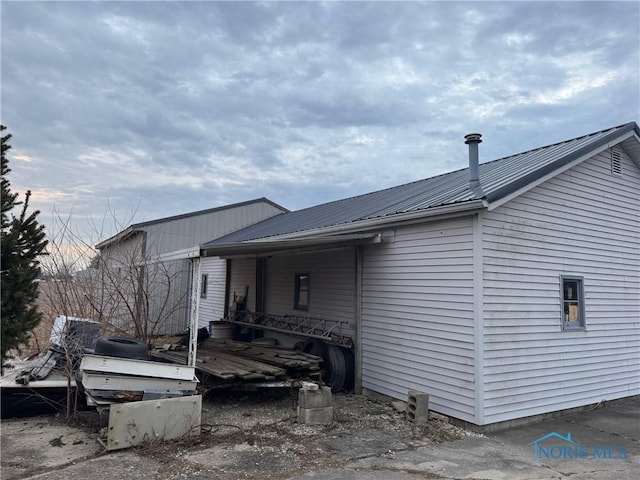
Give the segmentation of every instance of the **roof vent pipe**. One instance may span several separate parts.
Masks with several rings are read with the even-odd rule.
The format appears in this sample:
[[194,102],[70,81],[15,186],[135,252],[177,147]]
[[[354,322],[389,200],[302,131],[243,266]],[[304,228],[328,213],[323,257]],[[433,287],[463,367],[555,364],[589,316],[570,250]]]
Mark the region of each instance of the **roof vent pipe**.
[[469,144],[469,180],[470,190],[475,194],[479,196],[484,196],[480,186],[479,171],[479,167],[478,144],[482,142],[480,133],[471,133],[466,135],[465,136],[465,144]]

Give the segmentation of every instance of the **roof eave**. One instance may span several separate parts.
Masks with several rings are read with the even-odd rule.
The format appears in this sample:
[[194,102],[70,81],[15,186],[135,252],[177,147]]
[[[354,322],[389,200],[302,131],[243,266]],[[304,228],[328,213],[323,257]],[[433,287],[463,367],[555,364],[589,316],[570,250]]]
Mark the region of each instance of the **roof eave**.
[[141,230],[137,230],[132,226],[130,226],[115,235],[95,245],[95,248],[98,250],[111,246],[113,244],[119,243],[124,241],[136,234],[141,232]]
[[433,221],[445,218],[467,215],[474,211],[488,207],[484,199],[476,199],[467,201],[433,207],[417,211],[392,215],[385,217],[362,220],[340,225],[325,227],[247,241],[225,244],[202,244],[201,249],[203,256],[213,256],[228,255],[232,252],[246,254],[263,252],[267,247],[276,245],[289,246],[284,242],[309,241],[313,241],[316,246],[330,239],[336,239],[340,236],[353,235],[360,235],[372,232],[421,221]]
[[486,195],[486,199],[489,204],[489,210],[496,208],[513,198],[518,196],[552,177],[613,146],[631,137],[638,137],[638,125],[634,122],[630,122],[604,136],[596,142],[585,146],[573,152],[520,178],[516,181],[510,183],[500,188],[490,192]]

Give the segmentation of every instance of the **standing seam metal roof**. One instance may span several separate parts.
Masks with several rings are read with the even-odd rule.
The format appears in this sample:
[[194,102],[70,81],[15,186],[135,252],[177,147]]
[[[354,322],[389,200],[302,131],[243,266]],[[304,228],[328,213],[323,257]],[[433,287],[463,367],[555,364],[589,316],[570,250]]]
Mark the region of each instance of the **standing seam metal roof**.
[[[468,167],[456,171],[390,188],[278,215],[203,245],[203,247],[234,243],[350,223],[358,221],[383,217],[480,199],[469,188]],[[640,136],[640,131],[635,121],[616,127],[480,164],[480,181],[486,200],[495,201],[517,190],[589,152],[602,146],[628,132],[634,130]]]

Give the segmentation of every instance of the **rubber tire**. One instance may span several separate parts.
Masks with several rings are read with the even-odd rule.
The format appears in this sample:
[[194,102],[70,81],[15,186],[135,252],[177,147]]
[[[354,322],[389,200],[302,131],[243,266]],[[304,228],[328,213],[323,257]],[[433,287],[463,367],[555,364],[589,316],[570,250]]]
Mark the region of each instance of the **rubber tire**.
[[345,383],[347,372],[345,356],[341,348],[334,345],[326,345],[325,368],[327,375],[327,379],[326,383],[331,386],[333,392],[344,390]]
[[346,392],[350,393],[354,390],[355,384],[355,356],[353,350],[345,347],[340,347],[343,353],[345,358],[346,370],[345,381],[343,387]]
[[143,360],[147,358],[147,344],[140,340],[134,338],[124,337],[117,337],[99,337],[96,342],[95,353],[99,355],[133,359],[139,359]]

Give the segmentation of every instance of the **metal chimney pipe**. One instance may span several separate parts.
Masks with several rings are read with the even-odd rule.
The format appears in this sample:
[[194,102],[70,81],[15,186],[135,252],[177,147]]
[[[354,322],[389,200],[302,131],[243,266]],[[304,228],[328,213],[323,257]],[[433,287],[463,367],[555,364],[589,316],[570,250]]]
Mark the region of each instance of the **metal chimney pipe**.
[[480,189],[479,193],[483,196],[482,191],[480,188],[479,169],[479,165],[478,144],[482,142],[480,133],[471,133],[466,135],[465,136],[465,144],[469,144],[469,183],[471,191],[475,193],[479,189]]

